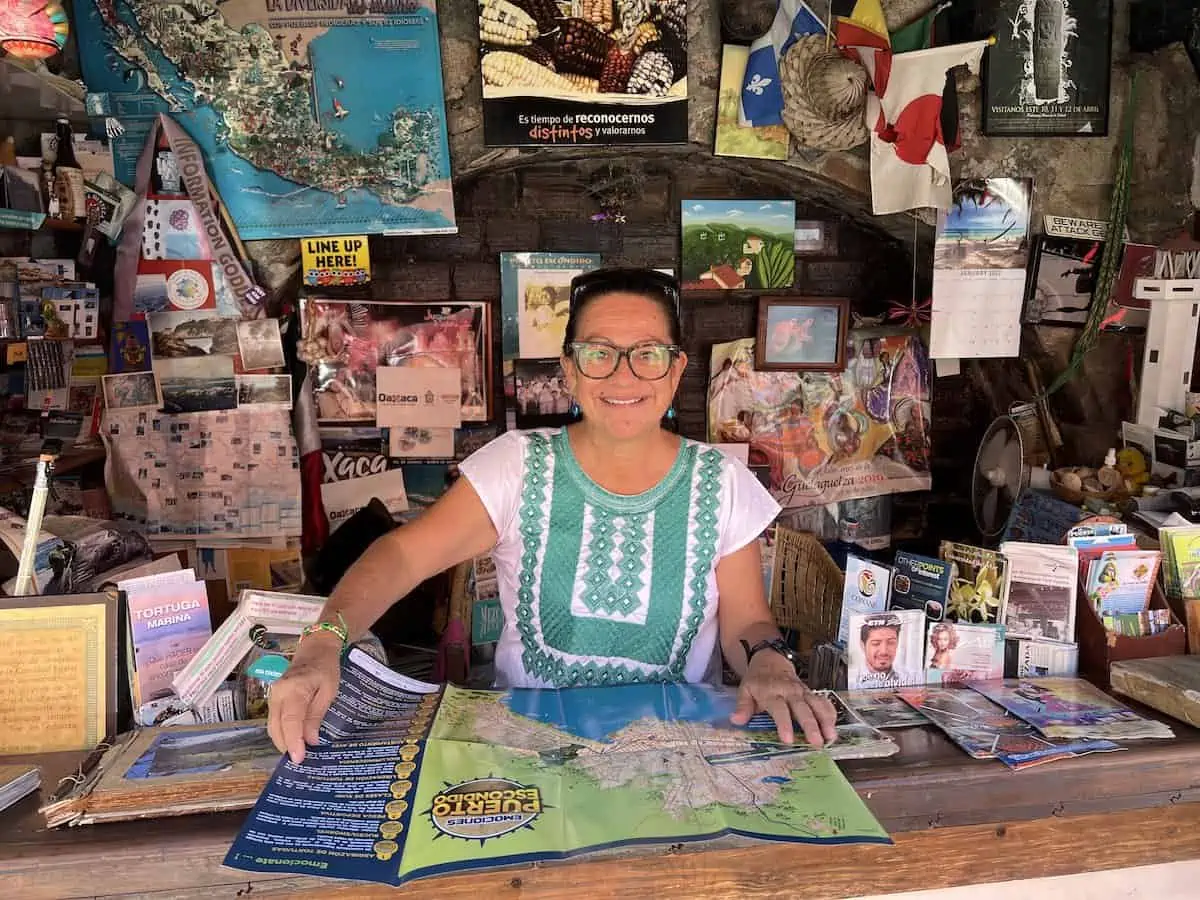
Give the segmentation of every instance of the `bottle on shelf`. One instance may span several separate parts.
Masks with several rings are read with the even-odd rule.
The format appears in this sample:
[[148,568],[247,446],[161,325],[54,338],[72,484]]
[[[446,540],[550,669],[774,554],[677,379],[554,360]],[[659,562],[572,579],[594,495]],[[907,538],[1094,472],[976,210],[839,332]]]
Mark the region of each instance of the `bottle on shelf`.
[[60,116],[56,121],[56,156],[54,164],[54,181],[59,204],[58,218],[68,221],[82,220],[86,218],[86,203],[84,189],[83,173],[75,155],[72,128],[67,116]]

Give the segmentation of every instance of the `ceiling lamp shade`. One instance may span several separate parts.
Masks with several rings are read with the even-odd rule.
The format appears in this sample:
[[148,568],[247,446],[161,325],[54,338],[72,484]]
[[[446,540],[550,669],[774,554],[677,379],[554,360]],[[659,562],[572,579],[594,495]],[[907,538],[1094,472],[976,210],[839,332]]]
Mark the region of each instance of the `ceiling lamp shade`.
[[0,0],[0,49],[13,57],[21,59],[44,59],[56,55],[66,43],[69,27],[67,16],[59,0]]

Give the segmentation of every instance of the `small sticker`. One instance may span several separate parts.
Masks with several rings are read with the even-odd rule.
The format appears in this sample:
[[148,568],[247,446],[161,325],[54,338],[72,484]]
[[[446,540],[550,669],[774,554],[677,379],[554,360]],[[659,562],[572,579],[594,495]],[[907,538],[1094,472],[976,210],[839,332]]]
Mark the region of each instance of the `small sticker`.
[[7,346],[6,353],[7,364],[11,365],[21,363],[26,363],[28,358],[27,345],[24,341],[19,343],[12,343]]
[[285,657],[271,654],[262,656],[248,667],[247,673],[250,677],[255,678],[269,684],[279,679],[286,671],[289,663]]

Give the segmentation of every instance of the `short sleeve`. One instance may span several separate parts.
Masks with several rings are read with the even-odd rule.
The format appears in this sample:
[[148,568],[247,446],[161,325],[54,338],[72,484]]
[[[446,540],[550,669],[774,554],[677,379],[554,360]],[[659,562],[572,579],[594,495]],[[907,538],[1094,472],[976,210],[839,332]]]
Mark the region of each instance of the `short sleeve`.
[[470,483],[482,502],[502,542],[517,513],[523,480],[525,437],[521,431],[509,431],[492,440],[459,463],[459,471]]
[[739,460],[725,455],[724,463],[720,535],[718,557],[723,558],[741,549],[760,536],[776,518],[781,510],[780,506],[752,472]]

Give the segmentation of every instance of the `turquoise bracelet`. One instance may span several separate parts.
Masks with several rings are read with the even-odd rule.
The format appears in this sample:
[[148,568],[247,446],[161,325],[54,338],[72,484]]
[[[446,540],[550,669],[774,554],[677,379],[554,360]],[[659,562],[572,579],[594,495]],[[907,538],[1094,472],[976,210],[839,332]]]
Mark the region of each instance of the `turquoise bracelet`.
[[349,632],[343,615],[340,611],[336,613],[338,624],[321,621],[306,626],[302,629],[298,643],[311,634],[323,631],[336,635],[342,641],[342,650],[345,651],[349,645]]

